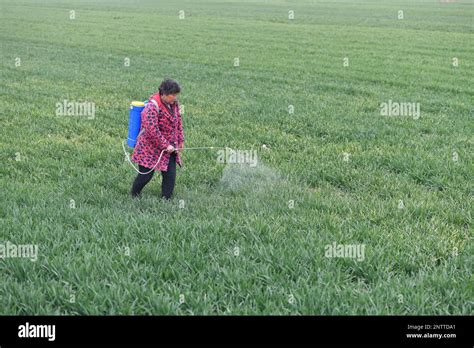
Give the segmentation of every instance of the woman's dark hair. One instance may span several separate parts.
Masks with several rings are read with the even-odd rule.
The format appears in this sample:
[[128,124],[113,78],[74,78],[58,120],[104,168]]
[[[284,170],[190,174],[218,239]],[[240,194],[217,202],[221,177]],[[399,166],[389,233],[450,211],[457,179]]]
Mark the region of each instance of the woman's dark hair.
[[160,85],[159,90],[160,95],[167,95],[180,93],[181,89],[181,88],[177,81],[170,79],[167,78],[162,81]]

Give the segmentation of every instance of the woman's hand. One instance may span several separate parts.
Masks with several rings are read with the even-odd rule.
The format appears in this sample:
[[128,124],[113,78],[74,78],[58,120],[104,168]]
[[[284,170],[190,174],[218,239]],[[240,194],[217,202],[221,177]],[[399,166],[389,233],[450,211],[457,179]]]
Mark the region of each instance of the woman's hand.
[[168,145],[167,149],[166,147],[166,152],[169,154],[173,153],[176,149],[171,145]]

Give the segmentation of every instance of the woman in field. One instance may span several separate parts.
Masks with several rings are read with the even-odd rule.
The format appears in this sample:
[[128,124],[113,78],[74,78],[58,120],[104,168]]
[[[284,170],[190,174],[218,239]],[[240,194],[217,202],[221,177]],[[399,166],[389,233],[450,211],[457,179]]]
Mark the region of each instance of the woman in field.
[[[174,190],[176,174],[176,164],[181,165],[180,151],[184,145],[184,137],[181,118],[177,96],[181,90],[178,82],[170,79],[164,79],[159,88],[159,92],[152,95],[141,115],[141,130],[132,157],[132,161],[138,164],[140,173],[134,180],[131,191],[132,197],[138,197],[144,187],[152,178],[155,171],[161,171],[162,179],[162,183],[161,198],[170,199]],[[157,164],[161,151],[165,150],[158,164]]]

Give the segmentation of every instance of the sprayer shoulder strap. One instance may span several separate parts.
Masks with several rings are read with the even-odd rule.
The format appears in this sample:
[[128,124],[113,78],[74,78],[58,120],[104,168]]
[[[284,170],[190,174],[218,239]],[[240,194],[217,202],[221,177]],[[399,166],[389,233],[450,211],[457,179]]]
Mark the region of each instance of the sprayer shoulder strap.
[[154,104],[158,111],[159,111],[159,107],[157,102],[155,101],[157,100],[151,99],[151,102]]
[[[157,113],[159,113],[159,107],[157,102],[153,99],[151,99],[151,102],[155,105],[157,109]],[[139,138],[141,134],[142,135],[145,131],[145,128],[143,127],[140,131],[138,135],[137,134],[137,138],[138,140],[138,136]]]
[[[155,101],[157,100],[151,99],[150,100],[155,106],[157,110],[157,114],[159,115],[160,110],[157,102]],[[137,139],[139,135],[140,136],[144,131],[145,133],[145,128],[142,128],[138,136],[137,135]]]
[[[158,114],[160,110],[160,109],[157,102],[155,101],[157,100],[151,99],[151,101],[155,106],[157,109]],[[168,111],[169,114],[175,117],[176,116],[173,110],[174,109],[172,109]]]

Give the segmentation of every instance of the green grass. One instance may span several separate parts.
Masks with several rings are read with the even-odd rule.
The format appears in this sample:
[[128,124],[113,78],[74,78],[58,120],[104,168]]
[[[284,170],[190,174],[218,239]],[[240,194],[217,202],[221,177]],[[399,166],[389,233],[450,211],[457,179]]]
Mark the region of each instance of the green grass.
[[[0,261],[0,314],[9,314],[423,314],[471,314],[473,310],[472,246],[474,51],[474,1],[463,0],[448,4],[437,1],[254,1],[83,1],[0,1],[0,64],[1,162],[0,243],[38,244],[38,261],[10,257]],[[217,163],[215,152],[185,152],[185,167],[179,170],[174,201],[167,203],[159,201],[160,181],[158,174],[136,202],[128,197],[134,171],[124,160],[121,144],[127,133],[129,101],[147,99],[166,75],[177,79],[182,85],[183,119],[187,146],[228,146],[235,149],[258,150],[259,164],[253,173]],[[64,100],[95,102],[96,118],[55,116],[55,104]],[[381,102],[420,102],[421,118],[380,116]],[[365,260],[324,257],[326,244],[365,244]],[[295,20],[288,20],[288,10],[295,10]],[[76,19],[69,20],[69,10],[76,10]],[[179,10],[185,10],[185,20],[178,19]],[[343,67],[343,57],[349,57],[349,67]],[[397,19],[399,9],[404,11],[404,20]],[[459,58],[459,67],[451,65],[454,57]],[[240,67],[233,66],[235,56],[240,59]],[[124,58],[130,58],[130,67],[124,67]],[[401,199],[405,209],[397,209]],[[271,150],[260,150],[265,143]]]

